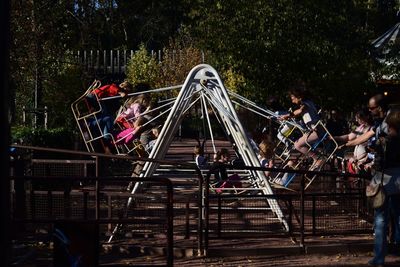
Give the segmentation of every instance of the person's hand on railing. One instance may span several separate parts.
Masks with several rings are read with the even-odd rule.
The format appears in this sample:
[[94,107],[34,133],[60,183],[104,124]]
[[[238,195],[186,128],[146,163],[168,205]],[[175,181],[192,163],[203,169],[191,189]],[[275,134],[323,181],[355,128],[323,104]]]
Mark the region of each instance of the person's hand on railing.
[[279,115],[278,120],[282,121],[287,120],[292,116],[289,114],[285,114],[280,116]]

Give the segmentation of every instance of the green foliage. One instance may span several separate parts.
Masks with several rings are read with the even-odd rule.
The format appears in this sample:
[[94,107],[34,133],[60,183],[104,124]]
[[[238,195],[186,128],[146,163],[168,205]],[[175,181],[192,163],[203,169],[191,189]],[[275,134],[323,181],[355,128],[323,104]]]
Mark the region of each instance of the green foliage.
[[[327,108],[341,106],[350,110],[365,91],[369,91],[375,84],[369,73],[371,69],[378,77],[399,72],[397,67],[372,65],[368,53],[369,43],[396,22],[395,14],[399,6],[398,1],[392,0],[379,1],[361,0],[316,1],[312,0],[297,1],[281,0],[272,1],[214,0],[117,1],[82,0],[78,1],[65,0],[53,1],[44,0],[26,1],[13,0],[11,9],[10,80],[15,100],[11,104],[14,123],[19,125],[23,107],[33,108],[35,91],[39,108],[49,107],[49,127],[57,127],[63,124],[71,126],[69,102],[87,88],[89,78],[82,70],[71,64],[67,51],[88,49],[97,50],[121,48],[132,49],[140,48],[128,68],[128,77],[133,83],[146,82],[155,87],[180,84],[192,67],[203,61],[201,51],[205,51],[207,56],[206,62],[219,71],[228,87],[260,103],[264,102],[272,95],[287,99],[285,92],[292,82],[300,79],[306,81],[321,106]],[[146,49],[164,49],[161,64],[147,53]]]
[[190,71],[193,67],[201,63],[202,63],[203,57],[202,51],[192,45],[189,39],[188,41],[180,37],[175,39],[171,39],[168,46],[163,49],[162,57],[160,62],[157,62],[155,58],[149,54],[145,46],[142,44],[132,57],[128,63],[127,70],[127,79],[133,84],[146,83],[155,88],[177,85],[182,84]]
[[52,127],[75,127],[76,123],[71,110],[71,103],[81,96],[86,89],[85,83],[89,83],[88,79],[79,66],[74,64],[63,63],[61,64],[55,64],[53,68],[49,69],[48,77],[52,79],[46,79],[43,84],[43,105],[48,106],[48,125]]
[[368,83],[369,77],[369,60],[367,52],[369,39],[362,14],[363,10],[354,5],[352,1],[343,0],[334,2],[316,1],[249,1],[238,0],[232,1],[200,1],[189,1],[192,8],[189,14],[189,23],[191,32],[202,49],[206,49],[213,55],[216,69],[232,69],[236,73],[240,73],[245,79],[245,95],[251,95],[256,99],[265,101],[270,95],[283,95],[291,84],[299,79],[306,81],[311,91],[318,96],[317,101],[325,107],[338,106],[345,106],[349,109],[363,92]]
[[238,93],[240,90],[246,87],[246,80],[244,76],[236,72],[230,68],[227,70],[222,72],[222,79],[223,77],[225,87],[228,88],[233,91]]
[[11,127],[11,137],[12,143],[18,143],[26,145],[43,147],[47,147],[65,149],[73,149],[74,145],[75,135],[71,129],[65,128],[59,128],[49,129],[39,128],[35,129],[28,127]]
[[143,44],[141,44],[138,50],[137,50],[129,61],[127,67],[127,79],[134,85],[141,83],[146,83],[150,85],[150,86],[154,86],[156,80],[159,72],[158,64],[155,58],[150,55]]
[[186,36],[181,36],[170,40],[169,45],[163,49],[163,56],[159,66],[160,66],[159,70],[160,72],[157,79],[156,83],[156,87],[162,87],[183,84],[187,76],[191,69],[197,65],[202,63],[203,59],[203,55],[200,49],[194,46],[190,37]]
[[[34,109],[36,100],[37,108],[42,109],[47,106],[49,113],[48,128],[71,125],[71,115],[69,104],[77,92],[81,92],[86,79],[79,67],[71,64],[72,60],[69,56],[67,51],[76,45],[73,36],[77,33],[70,23],[74,20],[66,10],[69,6],[67,1],[59,1],[55,4],[50,4],[45,0],[37,0],[33,1],[12,1],[11,27],[12,39],[10,54],[10,66],[11,86],[15,100],[11,104],[16,104],[12,107],[13,124],[17,125],[21,124],[22,114],[22,108]],[[43,121],[39,121],[38,125],[42,125]]]

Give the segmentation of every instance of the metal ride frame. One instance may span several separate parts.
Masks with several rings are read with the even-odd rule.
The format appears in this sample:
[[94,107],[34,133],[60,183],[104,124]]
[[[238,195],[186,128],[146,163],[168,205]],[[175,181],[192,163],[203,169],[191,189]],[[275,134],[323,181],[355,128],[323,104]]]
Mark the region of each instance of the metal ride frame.
[[[229,94],[233,97],[241,101],[242,103],[232,99],[232,102],[260,116],[273,121],[279,124],[278,133],[282,134],[285,140],[280,140],[274,149],[276,157],[282,161],[280,165],[284,168],[298,169],[307,161],[310,152],[314,152],[318,150],[320,156],[318,157],[324,162],[319,166],[308,165],[308,170],[315,171],[321,170],[328,161],[333,158],[339,146],[330,133],[324,124],[322,120],[318,121],[311,130],[305,128],[299,123],[293,119],[282,121],[279,120],[280,115],[270,110],[260,107],[255,103],[233,92],[229,91]],[[319,133],[318,140],[312,143],[306,142],[308,149],[307,153],[303,154],[297,152],[298,156],[293,159],[293,155],[296,154],[294,143],[298,137],[293,138],[294,133],[300,133],[300,135],[305,135],[310,136],[313,131],[317,131],[318,128]],[[284,173],[279,173],[269,179],[270,183],[274,185],[279,184],[286,188],[287,188],[296,176],[294,173],[290,174]],[[317,176],[316,174],[310,177],[305,176],[306,180],[305,189],[309,188]],[[324,148],[323,145],[328,142],[332,143],[329,151]],[[284,183],[280,183],[285,176],[287,180]],[[290,164],[293,160],[295,164]]]
[[[87,99],[88,95],[92,93],[92,91],[100,87],[101,85],[100,81],[95,80],[81,96],[70,105],[75,119],[86,147],[89,152],[98,152],[94,143],[99,141],[101,142],[104,138],[108,138],[111,140],[111,144],[114,148],[116,154],[121,155],[125,155],[136,151],[138,156],[142,156],[141,152],[137,152],[137,149],[143,150],[142,145],[135,140],[133,147],[126,144],[117,145],[118,142],[129,136],[129,134],[117,139],[110,133],[105,133],[103,129],[104,127],[101,121],[101,113],[103,109],[103,102],[119,98],[121,98],[121,96],[108,97],[100,99],[94,94],[97,103],[96,107],[90,107]],[[141,94],[151,93],[155,93],[177,89],[182,87],[179,84],[178,86],[174,86],[152,90],[127,94],[131,97]],[[164,107],[173,104],[174,98],[168,102],[152,110],[146,111],[140,115],[144,116],[150,113],[155,112]],[[168,112],[172,108],[169,108],[156,116],[141,126],[145,126],[151,123],[158,118]],[[118,116],[123,110],[122,106],[119,111]]]
[[[278,120],[279,116],[270,110],[259,107],[253,102],[233,92],[226,90],[216,70],[207,64],[203,64],[193,67],[182,86],[176,86],[140,92],[140,94],[159,92],[169,90],[181,89],[178,96],[173,99],[166,100],[166,103],[156,109],[171,106],[156,117],[169,113],[168,116],[153,147],[148,156],[150,159],[163,160],[174,137],[179,128],[184,115],[195,103],[199,102],[204,110],[211,109],[229,137],[230,141],[234,143],[238,153],[246,166],[253,167],[261,167],[257,155],[252,146],[244,128],[240,121],[234,108],[233,104],[240,106],[256,114],[284,125],[289,125],[292,129],[299,129],[303,134],[304,128],[295,121],[288,121],[282,122]],[[90,113],[83,113],[79,111],[79,107],[91,91],[100,86],[96,81],[80,98],[71,105],[74,115],[88,151],[95,152],[92,142],[105,136],[97,120],[97,115],[101,110],[101,103],[99,102],[100,109]],[[273,195],[273,186],[284,173],[280,173],[275,177],[267,177],[263,170],[247,170],[248,177],[254,190],[258,191],[265,195]],[[267,202],[271,210],[287,231],[289,230],[288,224],[276,199],[269,198]],[[141,177],[151,177],[158,167],[158,163],[148,161],[144,165],[139,175]],[[330,134],[320,120],[319,124],[324,130],[323,136],[315,143],[309,145],[309,151],[315,151],[319,144],[329,139]],[[88,123],[88,119],[96,121],[97,130],[101,133],[100,136],[93,136]],[[137,182],[130,191],[132,196],[127,201],[127,210],[132,203],[134,195],[141,183]],[[211,140],[215,151],[212,129],[208,112],[203,112],[208,122]],[[332,157],[338,146],[334,141],[334,149],[326,156],[326,160]],[[286,164],[290,157],[282,158],[282,154],[277,156],[282,160],[282,167]],[[108,241],[110,242],[121,225],[117,225]],[[302,155],[298,160],[297,168],[308,155]],[[316,176],[308,178],[307,189],[314,180]],[[280,187],[287,188],[295,176],[291,176],[288,183]],[[286,151],[289,155],[293,152],[293,148],[286,147]],[[116,146],[116,154],[124,153]],[[119,96],[102,99],[102,101],[119,97]],[[128,96],[139,94],[133,93]]]

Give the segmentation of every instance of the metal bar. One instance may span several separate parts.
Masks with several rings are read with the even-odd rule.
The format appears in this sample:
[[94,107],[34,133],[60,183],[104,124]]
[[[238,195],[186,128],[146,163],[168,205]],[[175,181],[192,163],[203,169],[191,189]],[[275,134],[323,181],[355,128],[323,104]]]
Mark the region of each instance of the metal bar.
[[304,252],[305,247],[304,243],[305,235],[304,231],[305,231],[304,225],[305,219],[305,179],[305,175],[302,175],[301,178],[301,185],[300,204],[300,214],[301,218],[300,225],[300,236],[301,234],[300,243],[300,247],[303,251]]
[[[107,195],[107,200],[108,208],[107,210],[108,214],[108,218],[111,218],[112,216],[112,204],[111,200],[112,196],[111,195]],[[112,227],[112,225],[110,224],[108,224],[108,231],[111,231]]]
[[84,219],[87,219],[88,217],[88,201],[89,193],[88,191],[84,191],[83,194],[83,215]]
[[[134,96],[142,94],[153,93],[155,93],[160,92],[173,90],[178,89],[182,87],[182,85],[177,85],[175,86],[165,87],[156,89],[152,89],[145,91],[137,92],[128,94],[127,96]],[[114,96],[110,97],[105,97],[100,100],[103,101],[114,99],[121,98],[122,98],[121,96]]]
[[314,194],[312,197],[312,234],[315,235],[316,233],[316,197]]
[[190,202],[189,204],[190,199],[188,198],[185,204],[185,235],[185,239],[189,239],[190,237],[190,210],[189,212],[190,206]]
[[103,50],[103,66],[104,74],[108,73],[107,72],[107,64],[106,55],[107,57],[106,53],[106,50]]
[[71,204],[70,191],[69,189],[65,189],[64,192],[64,215],[66,218],[70,218],[71,216]]
[[203,189],[204,181],[203,176],[201,171],[196,165],[195,169],[198,177],[198,229],[197,233],[198,243],[198,256],[203,255],[203,225],[204,219],[203,214],[204,188]]
[[51,218],[53,214],[52,210],[53,212],[52,198],[52,194],[51,190],[48,190],[47,194],[48,208],[48,213]]
[[288,220],[289,230],[289,235],[292,236],[293,232],[293,203],[291,195],[289,198],[289,216],[288,214],[289,218]]
[[90,50],[90,57],[89,66],[92,71],[93,68],[93,50]]
[[36,217],[36,207],[35,209],[36,203],[34,195],[35,194],[33,188],[33,184],[32,187],[30,190],[30,202],[31,214],[31,218],[34,220]]
[[118,73],[121,73],[120,57],[120,50],[117,50],[117,67]]
[[173,252],[173,246],[174,242],[173,233],[173,227],[174,229],[173,220],[174,215],[173,212],[173,186],[171,181],[165,178],[159,181],[166,183],[167,189],[167,241],[168,245],[167,246],[167,266],[173,266],[173,261],[174,257]]
[[127,50],[124,50],[123,53],[123,71],[126,75],[127,67]]
[[217,234],[220,239],[221,237],[221,229],[222,213],[221,215],[222,211],[221,209],[222,203],[221,195],[218,195],[218,208],[217,213],[218,211],[217,216],[218,214],[217,223]]
[[[96,179],[95,187],[96,191],[95,198],[95,218],[98,219],[99,219],[100,213],[100,192],[99,181],[100,180]],[[96,162],[95,173],[95,177],[98,178],[99,176],[99,158],[97,155],[95,158]]]
[[110,50],[110,72],[111,74],[114,73],[114,65],[113,50]]
[[100,52],[98,49],[96,52],[97,57],[96,55],[96,62],[95,71],[97,72],[100,66]]
[[204,250],[203,255],[206,256],[208,255],[209,232],[209,188],[211,172],[206,175],[205,183],[204,198],[204,222],[205,220],[204,227]]
[[87,52],[85,49],[83,52],[83,61],[84,69],[87,70],[88,68],[87,56]]

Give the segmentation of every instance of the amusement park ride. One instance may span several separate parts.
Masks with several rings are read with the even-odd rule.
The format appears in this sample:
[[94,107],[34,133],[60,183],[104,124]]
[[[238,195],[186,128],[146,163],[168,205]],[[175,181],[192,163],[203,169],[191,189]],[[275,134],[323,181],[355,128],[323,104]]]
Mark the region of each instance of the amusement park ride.
[[[225,131],[227,138],[232,144],[238,157],[248,167],[261,167],[257,149],[252,146],[252,142],[237,113],[235,107],[239,107],[265,119],[272,120],[280,125],[278,130],[282,137],[275,147],[275,156],[280,162],[279,166],[284,169],[289,167],[293,169],[303,168],[307,166],[308,170],[320,170],[324,164],[320,165],[316,168],[308,163],[309,156],[297,152],[294,148],[295,135],[308,133],[301,124],[294,120],[279,120],[279,116],[273,111],[258,106],[253,102],[234,92],[227,90],[216,70],[209,65],[201,64],[191,70],[183,85],[132,93],[128,96],[136,96],[140,94],[151,94],[161,96],[155,108],[147,110],[139,116],[149,116],[142,127],[153,125],[163,116],[163,122],[159,135],[151,149],[146,151],[145,146],[136,138],[132,143],[121,145],[118,139],[108,131],[104,131],[104,123],[102,119],[102,111],[104,102],[120,96],[106,98],[101,100],[96,97],[98,105],[96,109],[89,108],[87,102],[87,95],[100,86],[99,82],[93,83],[85,93],[72,104],[72,110],[88,152],[98,152],[99,146],[106,138],[113,147],[113,151],[117,154],[134,154],[157,160],[163,160],[187,112],[196,105],[201,107],[203,118],[207,123],[210,138],[215,152],[214,136],[210,115],[214,116]],[[246,178],[251,186],[247,189],[257,189],[262,195],[273,195],[275,187],[291,190],[290,185],[296,174],[274,172],[269,176],[261,169],[254,168],[246,171]],[[323,123],[319,121],[315,127],[319,127],[319,140],[309,145],[309,151],[319,150],[319,155],[323,155],[324,163],[332,158],[338,146]],[[267,204],[285,228],[290,229],[276,198],[268,198]],[[141,177],[150,177],[156,170],[159,164],[154,161],[146,161],[139,175]],[[306,178],[305,190],[314,182],[315,176]],[[169,91],[180,89],[179,94],[175,97],[168,98]],[[328,141],[331,143],[329,151],[322,149],[323,143]],[[141,183],[136,183],[130,191],[133,196]],[[240,188],[241,192],[246,191],[246,188]],[[127,207],[129,207],[131,199],[129,199]]]

